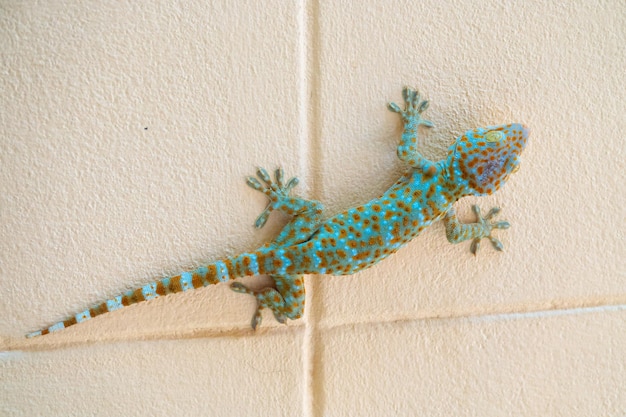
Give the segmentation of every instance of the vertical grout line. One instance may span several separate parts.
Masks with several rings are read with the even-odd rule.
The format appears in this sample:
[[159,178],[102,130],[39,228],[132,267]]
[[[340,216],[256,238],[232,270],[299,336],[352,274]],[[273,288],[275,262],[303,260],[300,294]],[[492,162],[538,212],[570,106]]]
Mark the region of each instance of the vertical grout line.
[[[298,42],[298,88],[300,160],[300,166],[304,166],[309,180],[308,194],[318,198],[321,193],[319,170],[321,151],[320,134],[319,65],[319,38],[319,7],[318,0],[304,0],[299,3],[298,18],[299,37]],[[306,417],[313,417],[315,413],[316,394],[315,389],[315,362],[317,346],[316,316],[313,311],[313,303],[309,302],[305,308],[304,319],[305,328],[302,347],[302,380],[303,386],[302,409],[302,415]],[[315,294],[315,285],[310,284],[312,280],[307,280],[306,290],[309,301]]]

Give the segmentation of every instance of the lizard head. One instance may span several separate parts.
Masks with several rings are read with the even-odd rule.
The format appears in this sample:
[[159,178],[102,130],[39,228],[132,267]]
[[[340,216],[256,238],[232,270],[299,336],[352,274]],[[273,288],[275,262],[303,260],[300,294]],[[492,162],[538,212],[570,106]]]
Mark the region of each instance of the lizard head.
[[521,124],[515,123],[511,124],[486,127],[468,131],[456,140],[449,150],[448,161],[450,169],[450,176],[461,177],[465,180],[472,194],[479,195],[492,194],[507,181],[510,175],[518,170],[520,162],[520,156],[525,147],[529,133],[528,128]]

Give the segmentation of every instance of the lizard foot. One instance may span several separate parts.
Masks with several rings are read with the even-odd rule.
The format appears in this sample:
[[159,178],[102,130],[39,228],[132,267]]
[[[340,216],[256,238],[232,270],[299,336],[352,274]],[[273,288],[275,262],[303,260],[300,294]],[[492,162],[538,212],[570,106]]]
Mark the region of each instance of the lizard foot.
[[281,200],[288,198],[290,190],[298,184],[299,180],[295,177],[291,178],[285,185],[284,178],[284,174],[282,168],[278,168],[275,172],[276,181],[272,181],[267,171],[263,168],[259,167],[256,173],[261,181],[254,177],[250,176],[245,180],[248,186],[267,195],[270,200],[270,202],[263,212],[258,217],[255,222],[255,228],[262,228],[265,224],[271,212],[276,208],[276,204]]
[[489,239],[492,245],[496,250],[501,251],[503,250],[503,244],[496,238],[491,236],[491,232],[495,229],[508,229],[511,225],[506,221],[493,222],[490,220],[500,212],[500,208],[496,207],[492,208],[485,216],[481,216],[480,209],[477,205],[473,205],[472,210],[475,214],[477,218],[477,222],[475,224],[482,226],[482,234],[473,239],[470,248],[471,253],[475,255],[480,247],[480,242],[483,237]]
[[412,125],[416,127],[419,125],[423,125],[429,127],[434,127],[433,123],[422,118],[421,114],[428,108],[429,104],[426,100],[422,101],[418,91],[404,86],[402,93],[405,105],[404,109],[401,109],[396,103],[388,103],[388,109],[393,112],[400,114],[400,115],[407,125]]
[[260,291],[251,290],[241,283],[236,282],[231,284],[231,290],[232,290],[238,293],[242,293],[251,295],[255,297],[257,301],[257,308],[251,322],[251,327],[255,330],[261,324],[262,318],[261,311],[265,308],[270,308],[273,312],[276,319],[279,323],[284,324],[286,320],[285,316],[281,313],[280,305],[284,304],[283,297],[278,291],[273,288],[266,288]]

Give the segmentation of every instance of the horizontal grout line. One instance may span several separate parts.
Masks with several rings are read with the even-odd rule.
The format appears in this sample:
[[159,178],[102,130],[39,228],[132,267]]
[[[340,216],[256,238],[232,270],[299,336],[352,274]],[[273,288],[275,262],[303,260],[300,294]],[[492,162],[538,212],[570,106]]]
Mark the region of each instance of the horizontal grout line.
[[516,320],[530,318],[538,318],[584,314],[621,311],[626,310],[626,304],[620,304],[618,305],[607,305],[587,307],[576,307],[561,309],[549,309],[526,312],[519,312],[492,314],[475,316],[468,316],[468,319],[475,321],[497,321]]
[[[5,338],[6,343],[0,352],[0,363],[11,357],[15,357],[24,352],[48,351],[106,344],[200,339],[213,338],[232,338],[273,336],[283,333],[292,332],[297,329],[311,327],[302,321],[298,321],[288,326],[270,326],[253,331],[249,328],[241,328],[225,330],[213,329],[177,331],[166,333],[155,332],[151,334],[129,335],[110,334],[101,338],[91,338],[79,340],[71,339],[49,344],[44,338],[56,336],[50,335],[32,339],[20,338]],[[423,321],[466,320],[473,322],[487,322],[506,321],[574,315],[626,311],[626,304],[573,305],[556,308],[548,308],[544,305],[536,305],[536,310],[530,311],[527,305],[525,311],[496,312],[485,314],[462,312],[457,314],[413,316],[390,317],[386,319],[371,320],[367,318],[364,320],[325,325],[319,322],[314,324],[316,331],[323,330],[337,329],[367,324],[398,323]]]
[[[164,332],[157,332],[133,335],[112,333],[100,338],[90,337],[78,340],[74,338],[53,343],[46,342],[46,338],[54,338],[62,335],[54,333],[30,339],[24,338],[12,338],[8,345],[3,347],[4,351],[0,351],[0,356],[9,352],[35,352],[59,350],[109,344],[183,340],[229,338],[234,339],[246,337],[253,337],[274,336],[278,334],[288,332],[289,328],[281,326],[268,326],[254,331],[249,327],[225,330],[221,329],[211,329]],[[298,323],[290,326],[291,330],[304,325]],[[77,328],[69,331],[80,332]]]
[[337,329],[348,326],[371,324],[394,323],[403,323],[423,321],[443,321],[464,320],[474,322],[488,322],[556,317],[561,316],[609,312],[626,311],[626,304],[599,304],[581,303],[568,305],[556,304],[553,309],[545,304],[530,305],[524,305],[523,311],[521,308],[517,311],[513,310],[502,312],[477,312],[465,311],[451,312],[447,314],[404,315],[374,320],[368,317],[358,321],[334,323],[330,324],[317,323],[317,328],[326,330],[333,329]]

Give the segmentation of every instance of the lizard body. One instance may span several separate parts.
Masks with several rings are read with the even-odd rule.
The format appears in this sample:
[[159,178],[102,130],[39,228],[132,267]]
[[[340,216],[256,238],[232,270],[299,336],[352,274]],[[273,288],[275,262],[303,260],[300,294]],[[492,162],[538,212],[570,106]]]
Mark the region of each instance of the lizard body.
[[256,328],[261,320],[261,309],[270,308],[279,322],[302,317],[305,301],[304,274],[320,274],[343,275],[355,273],[371,266],[395,252],[435,221],[444,220],[448,241],[456,243],[472,239],[471,252],[475,254],[482,238],[488,238],[497,250],[502,250],[502,244],[490,234],[492,229],[508,229],[509,223],[490,221],[500,211],[496,207],[483,217],[477,207],[473,207],[478,222],[461,225],[452,206],[459,199],[468,195],[487,195],[496,191],[519,166],[521,153],[525,147],[529,132],[525,126],[515,123],[472,130],[459,137],[449,149],[446,159],[436,162],[429,161],[417,151],[419,125],[433,126],[420,115],[428,107],[415,90],[404,88],[404,110],[391,102],[388,109],[401,115],[404,125],[402,139],[397,149],[398,157],[411,168],[381,196],[361,206],[346,210],[324,221],[322,203],[288,195],[298,181],[297,177],[285,182],[281,168],[276,171],[274,182],[263,168],[258,169],[257,178],[249,177],[246,184],[268,196],[270,203],[257,219],[255,226],[261,229],[273,210],[279,210],[291,216],[291,220],[274,240],[251,252],[217,261],[192,271],[151,283],[106,301],[45,329],[31,333],[27,337],[46,334],[141,301],[222,282],[245,276],[269,274],[276,285],[256,292],[239,283],[230,284],[234,291],[253,295],[257,300],[257,308],[252,320],[252,327]]

